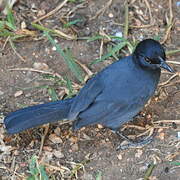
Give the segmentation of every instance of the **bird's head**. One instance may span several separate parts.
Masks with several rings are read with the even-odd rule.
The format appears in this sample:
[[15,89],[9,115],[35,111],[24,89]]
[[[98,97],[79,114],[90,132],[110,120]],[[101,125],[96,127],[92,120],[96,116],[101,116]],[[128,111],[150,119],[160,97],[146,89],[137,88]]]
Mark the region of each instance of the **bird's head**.
[[159,42],[152,39],[147,39],[140,42],[135,49],[134,53],[133,53],[136,58],[137,63],[141,66],[145,68],[156,70],[157,69],[163,68],[170,72],[174,72],[174,70],[164,61],[166,61],[166,57],[164,48],[163,47]]

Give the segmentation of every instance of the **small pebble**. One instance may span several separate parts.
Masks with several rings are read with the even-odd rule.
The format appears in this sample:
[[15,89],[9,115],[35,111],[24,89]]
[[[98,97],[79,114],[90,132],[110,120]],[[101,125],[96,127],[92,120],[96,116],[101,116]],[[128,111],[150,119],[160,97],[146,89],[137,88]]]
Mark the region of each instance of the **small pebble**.
[[172,125],[173,128],[176,129],[177,129],[177,124],[173,122]]
[[177,132],[177,136],[179,140],[180,138],[180,132]]
[[22,20],[21,25],[21,29],[23,29],[27,28],[27,26],[24,20],[23,22]]
[[113,18],[115,16],[111,13],[110,13],[107,15],[111,18]]
[[4,92],[0,90],[0,96],[4,95]]
[[169,168],[167,166],[164,170],[165,173],[168,173],[169,172]]
[[54,45],[52,48],[53,51],[56,51],[56,47]]
[[18,97],[22,95],[23,93],[23,91],[21,90],[17,91],[16,91],[14,95],[14,97]]

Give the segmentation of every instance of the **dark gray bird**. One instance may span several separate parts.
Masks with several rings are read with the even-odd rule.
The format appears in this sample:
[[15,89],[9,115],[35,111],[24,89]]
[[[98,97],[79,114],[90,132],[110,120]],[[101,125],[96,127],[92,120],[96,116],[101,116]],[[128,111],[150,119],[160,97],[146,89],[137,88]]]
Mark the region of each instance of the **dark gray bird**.
[[160,44],[160,43],[152,39],[147,39],[140,42],[132,55],[125,57],[110,65],[90,79],[75,97],[69,99],[57,101],[25,108],[9,114],[4,120],[5,126],[8,133],[12,134],[21,132],[21,131],[47,123],[65,119],[73,120],[73,129],[76,130],[82,127],[98,123],[117,132],[122,125],[132,120],[144,106],[156,90],[159,80],[161,72],[161,68],[163,68],[170,72],[174,72],[172,68],[165,62],[166,58],[164,49]]

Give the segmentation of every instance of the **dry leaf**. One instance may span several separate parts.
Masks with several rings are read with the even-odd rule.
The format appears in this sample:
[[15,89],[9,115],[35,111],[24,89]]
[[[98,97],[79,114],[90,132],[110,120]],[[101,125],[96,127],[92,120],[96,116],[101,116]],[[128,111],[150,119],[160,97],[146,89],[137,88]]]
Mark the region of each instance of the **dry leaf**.
[[64,155],[60,150],[58,151],[59,150],[54,150],[53,153],[56,158],[63,158],[64,156]]
[[40,70],[48,70],[49,68],[49,66],[47,64],[39,62],[35,62],[33,65],[33,68]]
[[77,137],[73,136],[70,138],[69,139],[71,143],[77,143],[78,139]]
[[61,130],[58,126],[54,131],[54,132],[56,135],[60,135],[61,134]]
[[53,150],[51,146],[43,146],[43,150],[46,151],[52,152]]
[[73,144],[71,147],[72,151],[75,152],[79,150],[78,144],[76,143],[77,144]]
[[51,134],[50,136],[49,134],[49,140],[54,143],[57,144],[58,143],[62,143],[63,142],[62,139],[55,134]]
[[162,132],[161,133],[160,132],[158,136],[157,136],[160,140],[164,140],[165,138],[165,134],[166,133]]

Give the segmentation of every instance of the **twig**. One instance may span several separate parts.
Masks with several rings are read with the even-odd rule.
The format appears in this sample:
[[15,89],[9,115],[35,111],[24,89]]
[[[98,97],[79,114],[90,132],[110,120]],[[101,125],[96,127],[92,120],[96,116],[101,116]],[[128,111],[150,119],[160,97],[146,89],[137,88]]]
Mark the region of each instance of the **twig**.
[[171,123],[180,124],[180,120],[161,120],[153,122],[154,124],[167,123]]
[[68,1],[69,0],[65,0],[61,3],[54,9],[45,15],[33,21],[35,23],[44,19],[52,15],[62,8]]
[[167,84],[176,77],[180,77],[180,72],[177,72],[171,76],[168,80],[159,84],[159,86],[163,86]]
[[93,20],[97,18],[98,16],[103,15],[107,8],[111,5],[113,0],[109,0],[105,6],[97,12],[94,16],[89,19],[92,20]]
[[[163,87],[167,87],[175,85],[180,84],[180,80],[176,80],[178,81],[174,81],[168,84],[163,86]],[[180,92],[180,91],[176,91],[172,94],[175,94],[179,92]]]
[[124,37],[126,40],[128,36],[129,22],[129,10],[128,1],[126,1],[125,8],[125,20],[124,33]]

